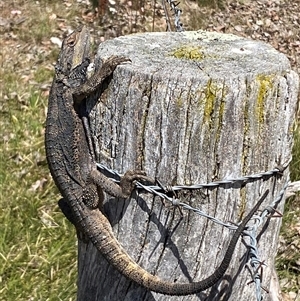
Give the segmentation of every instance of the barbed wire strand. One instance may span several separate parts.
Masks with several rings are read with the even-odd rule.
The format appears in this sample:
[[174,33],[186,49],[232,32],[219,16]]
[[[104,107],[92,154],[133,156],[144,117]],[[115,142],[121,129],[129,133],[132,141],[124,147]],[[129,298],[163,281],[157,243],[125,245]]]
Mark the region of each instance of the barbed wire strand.
[[[240,184],[244,184],[258,180],[262,179],[266,179],[273,176],[278,175],[286,168],[286,166],[283,168],[275,168],[269,171],[243,176],[232,178],[227,178],[217,181],[206,183],[197,184],[189,185],[183,185],[173,186],[167,189],[171,191],[186,190],[196,190],[208,188],[216,188],[222,186],[227,186],[233,185],[238,183]],[[138,182],[136,184],[137,188],[143,189],[151,193],[166,199],[170,200],[173,199],[166,196],[158,191],[163,191],[162,186],[156,186],[152,185],[148,186]],[[102,171],[108,173],[112,178],[116,177],[115,181],[118,182],[122,175],[113,170],[108,168],[102,164],[96,163],[97,167]]]
[[180,21],[180,17],[182,13],[182,10],[177,6],[181,3],[173,0],[162,0],[162,4],[165,12],[166,17],[167,27],[168,31],[171,31],[170,20],[166,5],[166,1],[169,5],[171,10],[174,14],[175,19],[174,22],[175,28],[177,32],[181,32],[184,31],[183,25]]
[[[248,258],[250,258],[249,261],[248,268],[252,270],[251,276],[256,288],[256,297],[257,301],[262,301],[261,288],[261,280],[262,282],[261,276],[260,269],[264,263],[259,257],[258,252],[257,243],[257,239],[256,239],[259,226],[266,222],[266,219],[275,212],[274,208],[277,208],[278,204],[281,202],[290,183],[289,177],[280,191],[278,195],[273,201],[270,205],[265,208],[264,209],[259,216],[255,216],[253,225],[250,230],[249,227],[244,233],[243,240],[245,244],[249,250]],[[247,235],[251,239],[249,244],[246,243],[245,238]]]
[[[274,213],[274,210],[282,199],[290,183],[289,177],[276,198],[272,203],[263,209],[260,215],[255,215],[251,218],[255,221],[252,226],[246,228],[243,233],[243,241],[249,251],[248,256],[249,260],[247,265],[251,275],[252,280],[255,284],[256,290],[256,297],[257,301],[262,301],[261,288],[261,275],[259,272],[262,262],[259,258],[257,244],[257,235],[258,227],[265,222],[266,219],[269,215]],[[237,183],[244,184],[258,180],[268,178],[282,174],[283,170],[289,165],[290,161],[283,167],[273,169],[269,171],[254,174],[250,175],[220,180],[214,182],[190,185],[179,185],[168,188],[168,191],[170,191],[204,189],[206,188],[210,189],[224,186],[229,187]],[[175,206],[179,206],[183,209],[189,210],[231,230],[236,230],[238,226],[229,223],[225,223],[212,216],[209,215],[199,209],[179,201],[178,199],[169,197],[161,191],[166,191],[161,186],[149,185],[144,185],[137,181],[136,188],[144,190],[169,202]],[[110,176],[112,180],[119,182],[121,175],[114,170],[108,168],[102,164],[97,163],[97,167],[103,172]],[[246,244],[245,237],[249,237],[249,243]]]

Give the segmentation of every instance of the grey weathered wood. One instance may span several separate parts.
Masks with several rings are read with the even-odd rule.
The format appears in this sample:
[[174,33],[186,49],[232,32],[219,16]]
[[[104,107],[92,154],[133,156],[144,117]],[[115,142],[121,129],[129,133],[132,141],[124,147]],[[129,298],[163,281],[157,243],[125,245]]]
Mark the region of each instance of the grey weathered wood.
[[[119,67],[101,97],[101,102],[90,112],[92,133],[99,161],[120,172],[136,168],[145,170],[149,176],[157,177],[166,184],[187,184],[202,183],[271,170],[277,165],[277,161],[286,162],[291,158],[293,120],[296,108],[298,87],[298,76],[293,72],[286,57],[265,44],[233,36],[199,31],[180,33],[146,33],[117,38],[100,44],[97,57],[104,58],[114,54],[128,56],[133,62]],[[180,221],[180,211],[163,201],[143,193],[127,201],[117,200],[107,196],[105,211],[110,220],[117,238],[132,258],[148,271],[171,281],[187,282],[203,279],[214,271],[222,259],[232,232],[190,212],[184,211]],[[242,300],[256,300],[254,284],[246,285],[251,280],[243,260],[247,248],[239,242],[229,269],[220,284],[198,295],[183,297],[170,297],[146,291],[124,278],[102,258],[92,245],[79,241],[79,285],[78,300],[161,300],[234,300],[238,297]],[[271,190],[263,205],[269,204],[276,197],[288,178],[288,168],[282,178],[256,181],[243,187],[213,189],[179,196],[182,200],[223,221],[239,222],[267,188]],[[268,289],[275,256],[281,219],[273,218],[259,239],[259,254],[269,267],[264,267],[263,284]],[[268,294],[264,293],[264,300],[269,300]],[[278,209],[283,210],[283,201]]]

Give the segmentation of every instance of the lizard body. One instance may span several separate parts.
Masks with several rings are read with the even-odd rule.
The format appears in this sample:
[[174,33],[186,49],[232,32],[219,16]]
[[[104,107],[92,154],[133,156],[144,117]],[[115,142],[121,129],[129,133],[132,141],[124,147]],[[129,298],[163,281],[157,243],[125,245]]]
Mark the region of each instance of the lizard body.
[[150,181],[143,171],[127,171],[118,185],[106,177],[97,170],[93,154],[84,123],[87,114],[85,110],[85,97],[91,94],[100,86],[104,79],[111,75],[118,65],[129,60],[119,56],[112,56],[88,79],[86,74],[89,63],[89,35],[87,29],[84,27],[70,34],[63,42],[62,48],[57,62],[55,75],[51,89],[49,99],[45,138],[46,154],[49,168],[55,183],[72,213],[72,218],[76,226],[85,234],[108,261],[122,274],[131,280],[152,291],[169,295],[187,295],[197,293],[214,285],[225,273],[231,260],[237,242],[247,223],[263,201],[263,197],[248,214],[234,233],[222,262],[213,274],[207,278],[198,282],[188,283],[175,283],[165,281],[147,272],[131,259],[127,253],[115,238],[109,221],[101,211],[101,203],[103,199],[103,190],[113,196],[119,198],[128,198],[133,190],[135,180],[143,180]]

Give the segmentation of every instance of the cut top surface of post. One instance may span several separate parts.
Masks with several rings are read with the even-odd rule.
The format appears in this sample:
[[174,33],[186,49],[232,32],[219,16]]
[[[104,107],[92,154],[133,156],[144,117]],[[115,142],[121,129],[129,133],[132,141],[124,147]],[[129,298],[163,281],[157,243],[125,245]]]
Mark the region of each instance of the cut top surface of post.
[[140,72],[150,73],[158,71],[163,74],[164,70],[169,71],[172,65],[172,72],[171,77],[177,77],[178,73],[183,77],[191,78],[191,73],[196,76],[195,69],[203,76],[202,72],[207,74],[211,78],[221,78],[225,76],[236,77],[244,74],[253,72],[266,74],[276,72],[276,73],[290,69],[290,64],[287,58],[269,45],[264,43],[247,39],[233,35],[202,31],[189,31],[191,32],[165,33],[145,33],[119,37],[104,43],[99,46],[99,52],[101,52],[101,57],[107,53],[108,56],[112,54],[123,55],[128,56],[133,62],[132,67]]

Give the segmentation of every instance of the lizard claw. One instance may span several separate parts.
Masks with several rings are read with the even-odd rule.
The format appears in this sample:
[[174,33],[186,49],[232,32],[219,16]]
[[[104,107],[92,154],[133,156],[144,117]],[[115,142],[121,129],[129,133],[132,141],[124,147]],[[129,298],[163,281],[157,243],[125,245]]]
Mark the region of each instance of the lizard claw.
[[155,183],[154,179],[151,178],[147,176],[145,172],[141,170],[128,170],[121,179],[120,184],[121,187],[124,194],[124,195],[129,196],[134,188],[135,186],[135,182],[138,181],[146,182],[154,184]]

